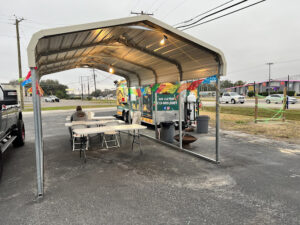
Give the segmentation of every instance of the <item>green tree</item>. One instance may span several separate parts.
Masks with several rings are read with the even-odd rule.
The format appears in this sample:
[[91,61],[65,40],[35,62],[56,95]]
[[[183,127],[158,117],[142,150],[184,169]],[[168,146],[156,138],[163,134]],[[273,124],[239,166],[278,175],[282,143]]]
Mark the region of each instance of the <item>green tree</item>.
[[91,95],[92,96],[97,98],[97,97],[101,96],[102,92],[101,90],[97,89],[97,90],[92,92]]
[[246,82],[241,81],[243,80],[239,80],[235,82],[234,85],[235,86],[241,86],[245,84]]
[[44,90],[45,95],[55,95],[59,98],[67,98],[68,96],[66,92],[66,89],[68,89],[68,86],[61,84],[56,80],[52,80],[48,79],[49,80],[42,80],[40,83],[41,88]]
[[222,80],[220,84],[221,88],[229,88],[234,86],[234,84],[229,80],[223,80],[223,82]]

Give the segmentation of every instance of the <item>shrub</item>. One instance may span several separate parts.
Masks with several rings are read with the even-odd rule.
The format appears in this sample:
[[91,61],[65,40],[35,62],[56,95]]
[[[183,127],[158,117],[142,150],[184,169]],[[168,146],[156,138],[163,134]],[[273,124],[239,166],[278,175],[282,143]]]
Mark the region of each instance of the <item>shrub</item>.
[[259,95],[266,96],[268,96],[268,92],[263,92],[259,93]]
[[249,91],[251,92],[248,92],[248,97],[253,97],[254,96],[254,92],[253,91]]

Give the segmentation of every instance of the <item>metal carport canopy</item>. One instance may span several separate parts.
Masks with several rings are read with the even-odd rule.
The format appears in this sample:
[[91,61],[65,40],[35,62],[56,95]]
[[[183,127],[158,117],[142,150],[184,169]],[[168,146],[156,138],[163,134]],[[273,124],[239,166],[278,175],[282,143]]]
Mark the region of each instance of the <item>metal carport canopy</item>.
[[[130,17],[106,21],[42,30],[34,34],[31,39],[27,49],[28,59],[29,66],[32,72],[32,83],[38,82],[43,75],[59,72],[76,68],[94,68],[108,72],[109,68],[113,68],[115,74],[123,77],[127,80],[128,86],[139,86],[165,82],[174,82],[198,79],[208,77],[213,75],[217,75],[217,86],[219,83],[219,76],[225,75],[226,67],[225,57],[220,50],[187,34],[152,17],[145,15]],[[33,95],[35,130],[35,143],[37,163],[38,195],[43,196],[43,150],[40,97],[36,93],[36,85],[32,85],[33,89]],[[218,104],[219,90],[217,87],[217,91],[216,146],[216,152],[218,152],[219,121]],[[165,42],[162,46],[160,41],[164,38]],[[218,161],[218,155],[215,160]]]
[[[224,55],[220,50],[172,27],[150,16],[144,15],[100,22],[42,30],[34,34],[28,46],[28,57],[29,67],[37,67],[40,76],[48,74],[81,67],[91,67],[100,69],[106,71],[112,66],[116,74],[124,77],[129,81],[131,86],[149,85],[154,83],[171,82],[203,78],[220,73],[224,75],[226,67]],[[166,37],[165,45],[160,45],[160,41]],[[218,60],[221,65],[221,71],[218,71]]]

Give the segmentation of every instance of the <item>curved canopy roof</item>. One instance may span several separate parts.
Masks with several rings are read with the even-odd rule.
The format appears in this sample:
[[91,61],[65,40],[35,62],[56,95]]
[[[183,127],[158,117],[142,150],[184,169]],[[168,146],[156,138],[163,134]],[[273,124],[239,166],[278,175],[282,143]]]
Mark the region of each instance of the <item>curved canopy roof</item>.
[[[106,21],[42,30],[34,34],[28,46],[28,57],[29,67],[37,67],[40,76],[75,68],[84,68],[89,67],[109,71],[110,66],[114,70],[114,74],[124,77],[128,82],[130,86],[148,85],[153,83],[170,82],[203,78],[217,74],[225,75],[226,65],[224,56],[222,52],[216,48],[170,26],[150,16],[143,15],[139,16]],[[166,41],[162,46],[160,42],[163,39]]]

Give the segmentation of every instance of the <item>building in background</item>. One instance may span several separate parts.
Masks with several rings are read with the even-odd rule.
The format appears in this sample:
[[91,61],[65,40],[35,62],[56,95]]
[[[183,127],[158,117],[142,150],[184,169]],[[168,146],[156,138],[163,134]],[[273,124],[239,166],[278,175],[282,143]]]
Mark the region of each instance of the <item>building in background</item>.
[[[259,94],[260,93],[268,92],[268,89],[270,86],[271,92],[283,92],[286,86],[288,91],[294,91],[296,95],[300,95],[300,79],[298,80],[277,79],[275,80],[271,80],[269,86],[269,81],[266,81],[255,83],[255,90],[257,90]],[[231,88],[226,88],[221,92],[236,92],[239,94],[243,95],[247,95],[248,93],[249,92],[254,91],[254,83],[248,83],[248,84],[240,86],[230,87]]]

